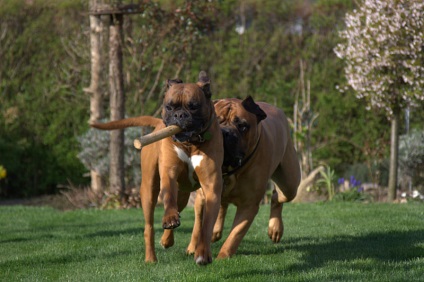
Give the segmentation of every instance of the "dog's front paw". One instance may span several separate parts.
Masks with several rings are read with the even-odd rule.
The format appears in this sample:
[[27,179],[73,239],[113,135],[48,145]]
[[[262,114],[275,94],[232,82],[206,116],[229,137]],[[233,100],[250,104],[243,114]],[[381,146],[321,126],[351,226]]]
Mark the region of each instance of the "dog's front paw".
[[153,253],[146,253],[145,262],[148,263],[156,263],[158,261],[155,254]]
[[176,228],[180,226],[180,216],[178,212],[176,211],[172,212],[172,211],[165,214],[162,221],[164,230],[165,229],[172,229]]
[[197,265],[206,265],[212,263],[212,256],[210,251],[203,250],[203,251],[196,250],[194,258]]
[[193,255],[195,252],[195,246],[191,241],[186,250],[186,254],[189,255]]
[[279,218],[273,217],[275,218],[270,218],[269,222],[268,233],[269,238],[275,243],[281,242],[280,241],[284,232],[284,226],[282,221],[281,218]]

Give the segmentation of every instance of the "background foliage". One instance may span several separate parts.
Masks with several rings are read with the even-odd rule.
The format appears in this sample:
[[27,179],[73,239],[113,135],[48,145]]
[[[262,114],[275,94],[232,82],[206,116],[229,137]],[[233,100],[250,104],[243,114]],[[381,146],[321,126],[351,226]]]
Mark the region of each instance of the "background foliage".
[[[104,176],[108,176],[110,159],[109,154],[109,149],[110,135],[108,131],[103,131],[94,129],[90,129],[85,133],[77,138],[80,144],[81,150],[77,156],[84,166],[88,169],[98,171],[100,175]],[[129,187],[138,187],[141,182],[141,176],[140,165],[141,167],[140,153],[136,150],[134,150],[133,144],[133,140],[142,135],[140,128],[132,127],[125,130],[125,160],[124,164],[125,172],[125,179]],[[104,181],[108,181],[108,177],[104,177]]]
[[[251,96],[276,105],[284,110],[288,117],[292,117],[295,98],[301,89],[300,62],[304,63],[304,79],[310,81],[311,111],[320,115],[313,126],[312,145],[314,165],[324,163],[335,169],[336,176],[343,176],[359,165],[367,168],[361,177],[362,182],[371,181],[384,174],[383,162],[388,152],[388,120],[378,113],[366,111],[364,106],[349,89],[340,89],[339,85],[345,85],[342,62],[336,58],[333,49],[338,43],[337,31],[343,27],[343,16],[354,8],[353,1],[344,0],[288,1],[273,0],[217,1],[164,1],[146,2],[144,14],[125,16],[124,62],[127,115],[156,114],[161,101],[163,80],[177,76],[186,81],[195,81],[199,70],[206,70],[211,78],[214,98]],[[87,170],[76,156],[81,150],[77,137],[88,131],[89,97],[81,90],[89,85],[90,72],[88,1],[54,1],[0,0],[0,163],[7,171],[7,177],[0,185],[0,191],[3,196],[26,196],[55,192],[57,185],[70,182],[83,186],[89,182],[83,175]],[[424,112],[419,108],[411,113],[411,127],[423,131]],[[107,57],[105,67],[103,90],[107,98]],[[107,27],[104,33],[104,47],[107,55]]]

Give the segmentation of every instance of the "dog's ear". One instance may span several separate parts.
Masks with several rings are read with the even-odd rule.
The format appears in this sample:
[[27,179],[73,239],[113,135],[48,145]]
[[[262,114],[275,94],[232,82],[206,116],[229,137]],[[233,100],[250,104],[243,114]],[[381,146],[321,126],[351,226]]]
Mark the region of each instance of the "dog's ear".
[[178,79],[168,79],[166,83],[167,83],[166,85],[166,89],[169,89],[172,85],[177,84],[183,83],[183,81],[182,80],[177,78]]
[[250,95],[242,101],[242,106],[249,112],[256,115],[258,123],[267,117],[266,113],[254,102],[253,98]]
[[202,90],[207,98],[210,99],[212,95],[210,88],[210,80],[206,72],[205,71],[201,71],[199,74],[199,76],[197,84]]

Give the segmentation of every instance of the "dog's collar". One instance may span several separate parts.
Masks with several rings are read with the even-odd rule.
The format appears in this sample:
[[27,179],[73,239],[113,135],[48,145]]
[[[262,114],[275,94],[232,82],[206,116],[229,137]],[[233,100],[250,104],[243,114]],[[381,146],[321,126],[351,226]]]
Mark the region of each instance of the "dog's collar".
[[261,137],[261,131],[260,133],[255,146],[252,152],[244,159],[243,160],[240,165],[227,172],[223,172],[222,175],[223,176],[230,176],[237,172],[240,169],[252,158],[256,151],[259,145]]

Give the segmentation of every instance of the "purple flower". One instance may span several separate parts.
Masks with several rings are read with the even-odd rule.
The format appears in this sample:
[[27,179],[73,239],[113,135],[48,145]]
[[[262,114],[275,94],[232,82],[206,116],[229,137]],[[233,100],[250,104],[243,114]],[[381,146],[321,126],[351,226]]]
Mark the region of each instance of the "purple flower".
[[340,185],[344,183],[345,179],[343,178],[339,178],[338,181],[339,186]]
[[350,185],[352,188],[354,187],[358,187],[362,184],[361,183],[360,181],[355,179],[354,176],[351,176],[350,179]]

